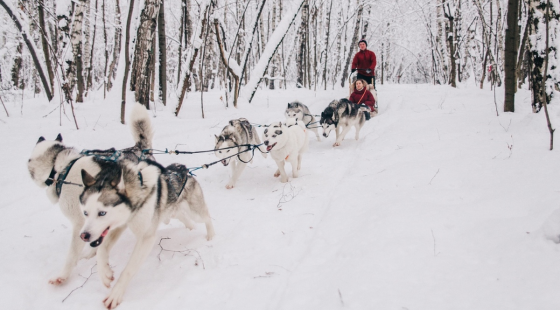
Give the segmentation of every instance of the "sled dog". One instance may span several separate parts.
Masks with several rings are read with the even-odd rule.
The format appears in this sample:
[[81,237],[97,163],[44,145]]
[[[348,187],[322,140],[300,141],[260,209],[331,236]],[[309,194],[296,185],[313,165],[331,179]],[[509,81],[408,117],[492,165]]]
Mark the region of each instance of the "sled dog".
[[336,136],[336,140],[332,147],[340,146],[339,145],[353,125],[355,127],[356,131],[355,139],[358,140],[360,131],[365,122],[365,112],[369,112],[369,108],[355,104],[344,98],[332,101],[324,111],[322,112],[320,122],[323,129],[323,136],[327,138],[331,131],[335,129]]
[[290,118],[294,118],[299,120],[303,122],[305,126],[309,125],[311,127],[310,130],[314,132],[316,136],[318,141],[321,141],[320,135],[318,130],[318,126],[316,126],[316,120],[314,116],[310,112],[307,106],[297,101],[289,103],[285,111],[285,115],[287,119]]
[[[219,136],[216,136],[215,149],[215,154],[221,161],[224,166],[228,166],[231,162],[231,177],[226,186],[227,190],[235,187],[237,181],[249,161],[251,161],[254,153],[250,151],[245,152],[236,156],[230,157],[234,154],[242,152],[249,149],[248,144],[260,145],[261,141],[255,128],[250,124],[248,120],[244,118],[229,120],[229,124],[225,126]],[[265,159],[267,156],[264,150],[260,152]]]
[[171,218],[179,219],[189,230],[194,228],[194,222],[206,223],[207,239],[211,240],[214,235],[214,229],[200,185],[189,173],[184,165],[174,164],[164,167],[153,161],[147,160],[138,164],[130,162],[105,162],[95,178],[85,170],[81,171],[83,183],[85,187],[80,197],[81,210],[84,217],[84,223],[79,236],[92,247],[98,247],[97,256],[98,273],[104,285],[108,287],[114,278],[109,262],[109,252],[122,232],[129,227],[136,237],[137,241],[128,263],[109,294],[104,300],[105,306],[111,310],[121,303],[127,286],[155,244],[156,231],[160,223],[169,223]]
[[[71,242],[64,266],[56,276],[50,279],[49,283],[56,285],[62,284],[68,278],[80,257],[84,245],[80,238],[80,231],[84,222],[79,203],[79,196],[83,189],[83,185],[80,172],[83,168],[95,176],[100,170],[99,158],[111,159],[121,161],[138,161],[143,149],[151,148],[153,134],[149,114],[142,105],[136,105],[133,109],[130,122],[132,134],[136,143],[133,147],[120,151],[114,149],[89,151],[88,156],[73,148],[64,145],[62,136],[59,134],[55,140],[50,141],[40,137],[28,161],[28,170],[33,181],[41,188],[46,188],[46,194],[53,204],[58,202],[62,213],[70,220],[72,227]],[[96,253],[93,248],[85,258],[90,258]]]
[[263,139],[267,150],[275,161],[278,167],[274,175],[274,178],[280,176],[281,183],[285,183],[289,180],[284,167],[286,161],[290,163],[292,167],[292,177],[297,179],[301,166],[302,154],[307,151],[309,142],[308,140],[308,136],[303,126],[297,124],[295,119],[288,119],[285,125],[280,122],[271,124],[263,133]]

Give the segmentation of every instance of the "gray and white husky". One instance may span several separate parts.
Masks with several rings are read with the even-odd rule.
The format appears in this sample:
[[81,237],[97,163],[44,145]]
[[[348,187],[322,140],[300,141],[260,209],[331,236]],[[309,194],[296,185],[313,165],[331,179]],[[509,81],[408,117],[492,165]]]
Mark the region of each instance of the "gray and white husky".
[[321,141],[320,135],[318,130],[318,126],[316,126],[316,120],[314,116],[310,112],[309,108],[305,105],[297,101],[289,103],[285,111],[285,115],[287,119],[290,118],[294,118],[303,122],[306,126],[309,125],[309,129],[314,132],[316,136],[318,141]]
[[[248,149],[248,144],[257,145],[261,144],[258,134],[255,128],[250,124],[248,120],[244,118],[229,120],[229,124],[225,126],[219,136],[216,136],[215,149],[215,154],[221,161],[224,166],[228,166],[231,162],[231,177],[226,186],[227,190],[235,187],[237,181],[246,166],[248,162],[252,160],[253,152],[249,151],[242,153],[237,156],[231,156],[234,154],[244,151]],[[262,152],[260,152],[265,159],[268,156],[264,152],[264,147]]]
[[[79,196],[83,189],[83,185],[80,171],[84,169],[94,176],[101,170],[99,163],[96,159],[100,157],[109,158],[120,161],[138,161],[143,149],[151,148],[153,134],[149,115],[144,107],[138,104],[133,109],[130,121],[132,134],[135,141],[134,147],[124,150],[119,153],[113,149],[103,151],[97,150],[92,152],[96,156],[83,154],[74,148],[63,145],[63,137],[59,134],[57,138],[51,141],[40,137],[28,161],[28,170],[33,181],[41,188],[46,188],[47,195],[53,204],[58,202],[62,212],[70,221],[72,225],[71,242],[63,269],[48,281],[52,284],[57,285],[61,284],[68,278],[80,257],[84,245],[80,238],[80,231],[84,222],[84,218],[80,209]],[[86,258],[92,257],[95,253],[95,249],[92,249]]]
[[307,134],[302,126],[297,124],[297,120],[292,118],[287,120],[285,125],[281,122],[270,124],[263,134],[263,139],[268,151],[277,164],[278,168],[274,174],[274,177],[281,177],[281,182],[285,183],[289,180],[284,167],[286,162],[290,163],[292,167],[292,178],[298,178],[301,167],[302,154],[307,151],[309,142]]
[[188,174],[188,170],[184,165],[176,164],[164,167],[151,160],[147,160],[139,163],[106,161],[95,178],[85,170],[81,171],[83,184],[86,186],[80,196],[81,210],[85,219],[80,235],[83,241],[89,243],[91,247],[98,247],[97,256],[98,273],[105,286],[109,287],[114,278],[109,263],[109,252],[122,232],[128,227],[135,234],[137,241],[128,263],[109,294],[103,301],[108,310],[114,308],[121,303],[128,284],[154,246],[156,238],[156,231],[160,223],[169,223],[171,218],[179,219],[189,230],[194,228],[194,222],[206,223],[207,240],[211,240],[215,233],[202,190],[198,182]]
[[323,129],[323,136],[327,138],[331,131],[335,129],[336,136],[336,140],[332,147],[339,146],[352,126],[356,128],[355,140],[359,140],[359,133],[366,120],[365,112],[369,112],[369,108],[352,103],[347,99],[343,98],[339,100],[333,100],[322,113],[321,116],[320,123]]

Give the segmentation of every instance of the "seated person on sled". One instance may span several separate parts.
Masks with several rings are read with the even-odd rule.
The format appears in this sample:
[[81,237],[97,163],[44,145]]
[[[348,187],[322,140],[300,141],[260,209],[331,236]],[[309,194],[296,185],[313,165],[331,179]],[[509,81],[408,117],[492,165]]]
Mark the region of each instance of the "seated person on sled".
[[375,107],[375,99],[372,93],[368,90],[368,86],[367,82],[362,79],[357,79],[354,86],[354,92],[349,96],[349,101],[363,106],[367,106],[371,112],[366,114],[366,120],[370,120],[370,117],[374,116],[378,113]]

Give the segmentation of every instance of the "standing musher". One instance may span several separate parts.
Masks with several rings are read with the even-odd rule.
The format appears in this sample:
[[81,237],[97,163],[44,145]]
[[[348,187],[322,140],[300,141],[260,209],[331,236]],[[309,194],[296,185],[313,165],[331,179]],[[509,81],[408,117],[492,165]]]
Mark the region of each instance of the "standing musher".
[[357,79],[364,79],[368,84],[371,91],[371,88],[375,89],[375,74],[376,60],[376,56],[374,52],[367,49],[367,40],[361,39],[358,43],[360,50],[356,54],[353,59],[352,64],[352,74],[357,70]]

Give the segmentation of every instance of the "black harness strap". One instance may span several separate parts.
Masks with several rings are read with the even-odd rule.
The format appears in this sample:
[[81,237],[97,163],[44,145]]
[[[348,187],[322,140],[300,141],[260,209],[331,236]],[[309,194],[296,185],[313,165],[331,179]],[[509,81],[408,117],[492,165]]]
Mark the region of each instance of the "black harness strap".
[[76,161],[82,158],[82,156],[79,157],[71,161],[61,172],[58,177],[56,181],[56,190],[57,196],[60,196],[62,189],[62,185],[65,184],[69,184],[83,186],[80,184],[72,183],[68,182],[64,182],[69,172]]

